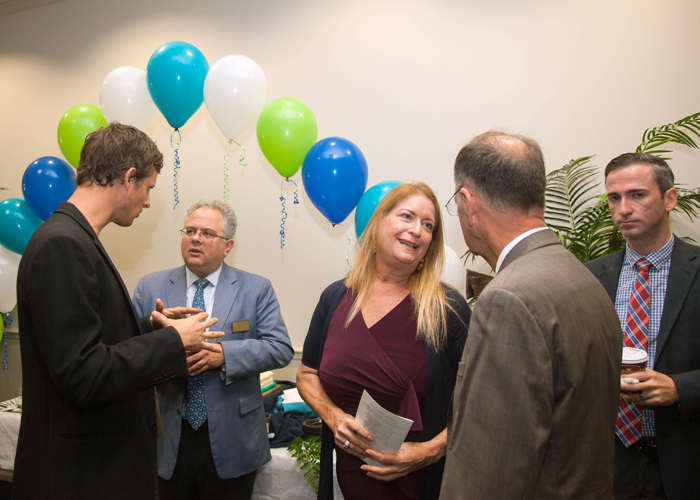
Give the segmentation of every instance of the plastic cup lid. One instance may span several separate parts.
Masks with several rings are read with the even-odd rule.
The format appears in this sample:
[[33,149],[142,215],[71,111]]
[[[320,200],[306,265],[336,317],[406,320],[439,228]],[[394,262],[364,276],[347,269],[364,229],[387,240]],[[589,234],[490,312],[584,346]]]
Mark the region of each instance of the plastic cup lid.
[[640,363],[648,360],[648,355],[646,351],[642,349],[633,348],[627,347],[623,347],[623,352],[622,357],[623,363],[628,364]]

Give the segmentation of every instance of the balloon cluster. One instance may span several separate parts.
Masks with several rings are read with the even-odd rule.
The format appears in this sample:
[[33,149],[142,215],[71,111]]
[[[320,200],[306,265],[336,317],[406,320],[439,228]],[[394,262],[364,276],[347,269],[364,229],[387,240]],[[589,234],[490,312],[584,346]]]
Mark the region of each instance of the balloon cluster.
[[76,188],[76,172],[66,161],[56,157],[47,156],[38,159],[30,164],[26,169],[22,179],[22,190],[25,198],[10,198],[0,201],[0,253],[0,312],[10,311],[14,306],[16,299],[16,282],[19,257],[24,251],[29,239],[42,222],[52,215],[58,206],[72,195]]
[[[213,121],[231,144],[257,119],[257,139],[263,154],[286,182],[294,183],[294,204],[298,203],[297,184],[291,179],[301,168],[303,185],[314,206],[334,226],[344,221],[356,207],[355,229],[358,239],[380,200],[399,181],[387,181],[376,185],[365,192],[368,178],[367,162],[361,150],[351,141],[340,137],[328,137],[317,142],[318,126],[312,110],[300,100],[289,97],[276,99],[265,106],[267,87],[265,74],[256,62],[244,55],[228,55],[210,66],[202,52],[189,43],[176,41],[162,45],[151,55],[146,71],[130,66],[117,67],[105,77],[99,92],[100,108],[87,104],[73,106],[60,119],[57,131],[58,144],[66,160],[50,156],[39,158],[27,167],[22,180],[23,199],[13,198],[0,201],[0,311],[12,309],[15,301],[15,284],[19,259],[33,233],[76,189],[76,174],[74,168],[79,168],[81,151],[87,135],[114,120],[143,129],[150,127],[158,108],[174,131],[171,140],[175,156],[175,201],[177,206],[177,172],[179,168],[178,141],[173,143],[173,137],[181,137],[179,130],[204,103]],[[281,194],[283,216],[280,233],[282,247],[284,247],[285,197]],[[225,196],[227,199],[227,166],[224,162]],[[245,149],[239,162],[244,165]]]

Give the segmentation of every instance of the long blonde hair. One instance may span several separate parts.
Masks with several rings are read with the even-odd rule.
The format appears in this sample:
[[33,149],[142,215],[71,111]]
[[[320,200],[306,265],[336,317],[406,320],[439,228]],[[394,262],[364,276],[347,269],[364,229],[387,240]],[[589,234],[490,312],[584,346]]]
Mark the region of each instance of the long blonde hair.
[[435,351],[439,351],[447,342],[446,312],[455,309],[449,304],[440,280],[444,266],[444,231],[440,206],[434,193],[424,182],[410,184],[406,183],[398,185],[386,194],[377,207],[359,240],[360,246],[352,267],[346,278],[345,286],[355,294],[355,300],[346,321],[347,328],[369,298],[376,275],[376,259],[377,238],[381,225],[391,210],[400,202],[409,197],[422,194],[432,202],[435,212],[435,222],[432,234],[432,239],[421,265],[414,270],[408,282],[414,309],[417,313],[417,336],[424,339]]

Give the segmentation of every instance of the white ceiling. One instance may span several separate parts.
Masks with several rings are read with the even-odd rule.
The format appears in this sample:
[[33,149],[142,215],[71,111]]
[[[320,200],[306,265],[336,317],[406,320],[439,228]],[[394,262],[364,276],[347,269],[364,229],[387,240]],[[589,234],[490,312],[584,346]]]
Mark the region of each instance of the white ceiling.
[[0,0],[0,17],[39,7],[58,2],[63,0]]

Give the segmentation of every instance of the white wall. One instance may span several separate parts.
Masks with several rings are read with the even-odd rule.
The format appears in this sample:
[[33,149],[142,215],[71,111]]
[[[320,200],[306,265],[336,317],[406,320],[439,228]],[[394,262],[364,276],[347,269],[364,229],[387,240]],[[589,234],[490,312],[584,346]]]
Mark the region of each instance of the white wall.
[[[476,134],[496,126],[534,137],[543,146],[549,171],[579,156],[597,154],[596,164],[602,166],[618,154],[635,149],[646,127],[666,124],[700,110],[700,3],[695,0],[556,1],[470,0],[281,1],[199,0],[104,1],[68,0],[0,18],[0,186],[10,187],[0,197],[21,197],[21,178],[27,165],[43,155],[61,156],[55,135],[60,116],[73,105],[87,103],[99,106],[98,93],[103,77],[117,66],[132,65],[145,69],[151,54],[163,43],[183,39],[199,48],[211,64],[229,54],[245,54],[259,63],[267,75],[269,100],[288,95],[307,102],[319,122],[319,138],[338,135],[356,142],[369,162],[369,186],[388,179],[427,181],[445,203],[453,192],[452,165],[459,148]],[[253,126],[242,136],[249,166],[232,165],[231,201],[241,224],[228,263],[272,279],[295,347],[301,348],[312,312],[323,288],[346,273],[347,236],[354,242],[353,216],[335,229],[323,219],[300,188],[300,206],[289,204],[285,250],[279,249],[280,177],[260,153]],[[108,227],[100,236],[130,290],[147,273],[181,264],[179,232],[186,208],[203,195],[221,198],[224,140],[203,106],[182,129],[180,205],[173,211],[171,129],[160,113],[148,131],[165,155],[166,165],[152,197],[152,208],[144,212],[131,228]],[[700,187],[699,153],[678,147],[672,165],[680,182]],[[465,249],[456,218],[447,217],[448,243],[461,254]],[[677,233],[700,239],[699,226],[682,220],[673,223]]]

